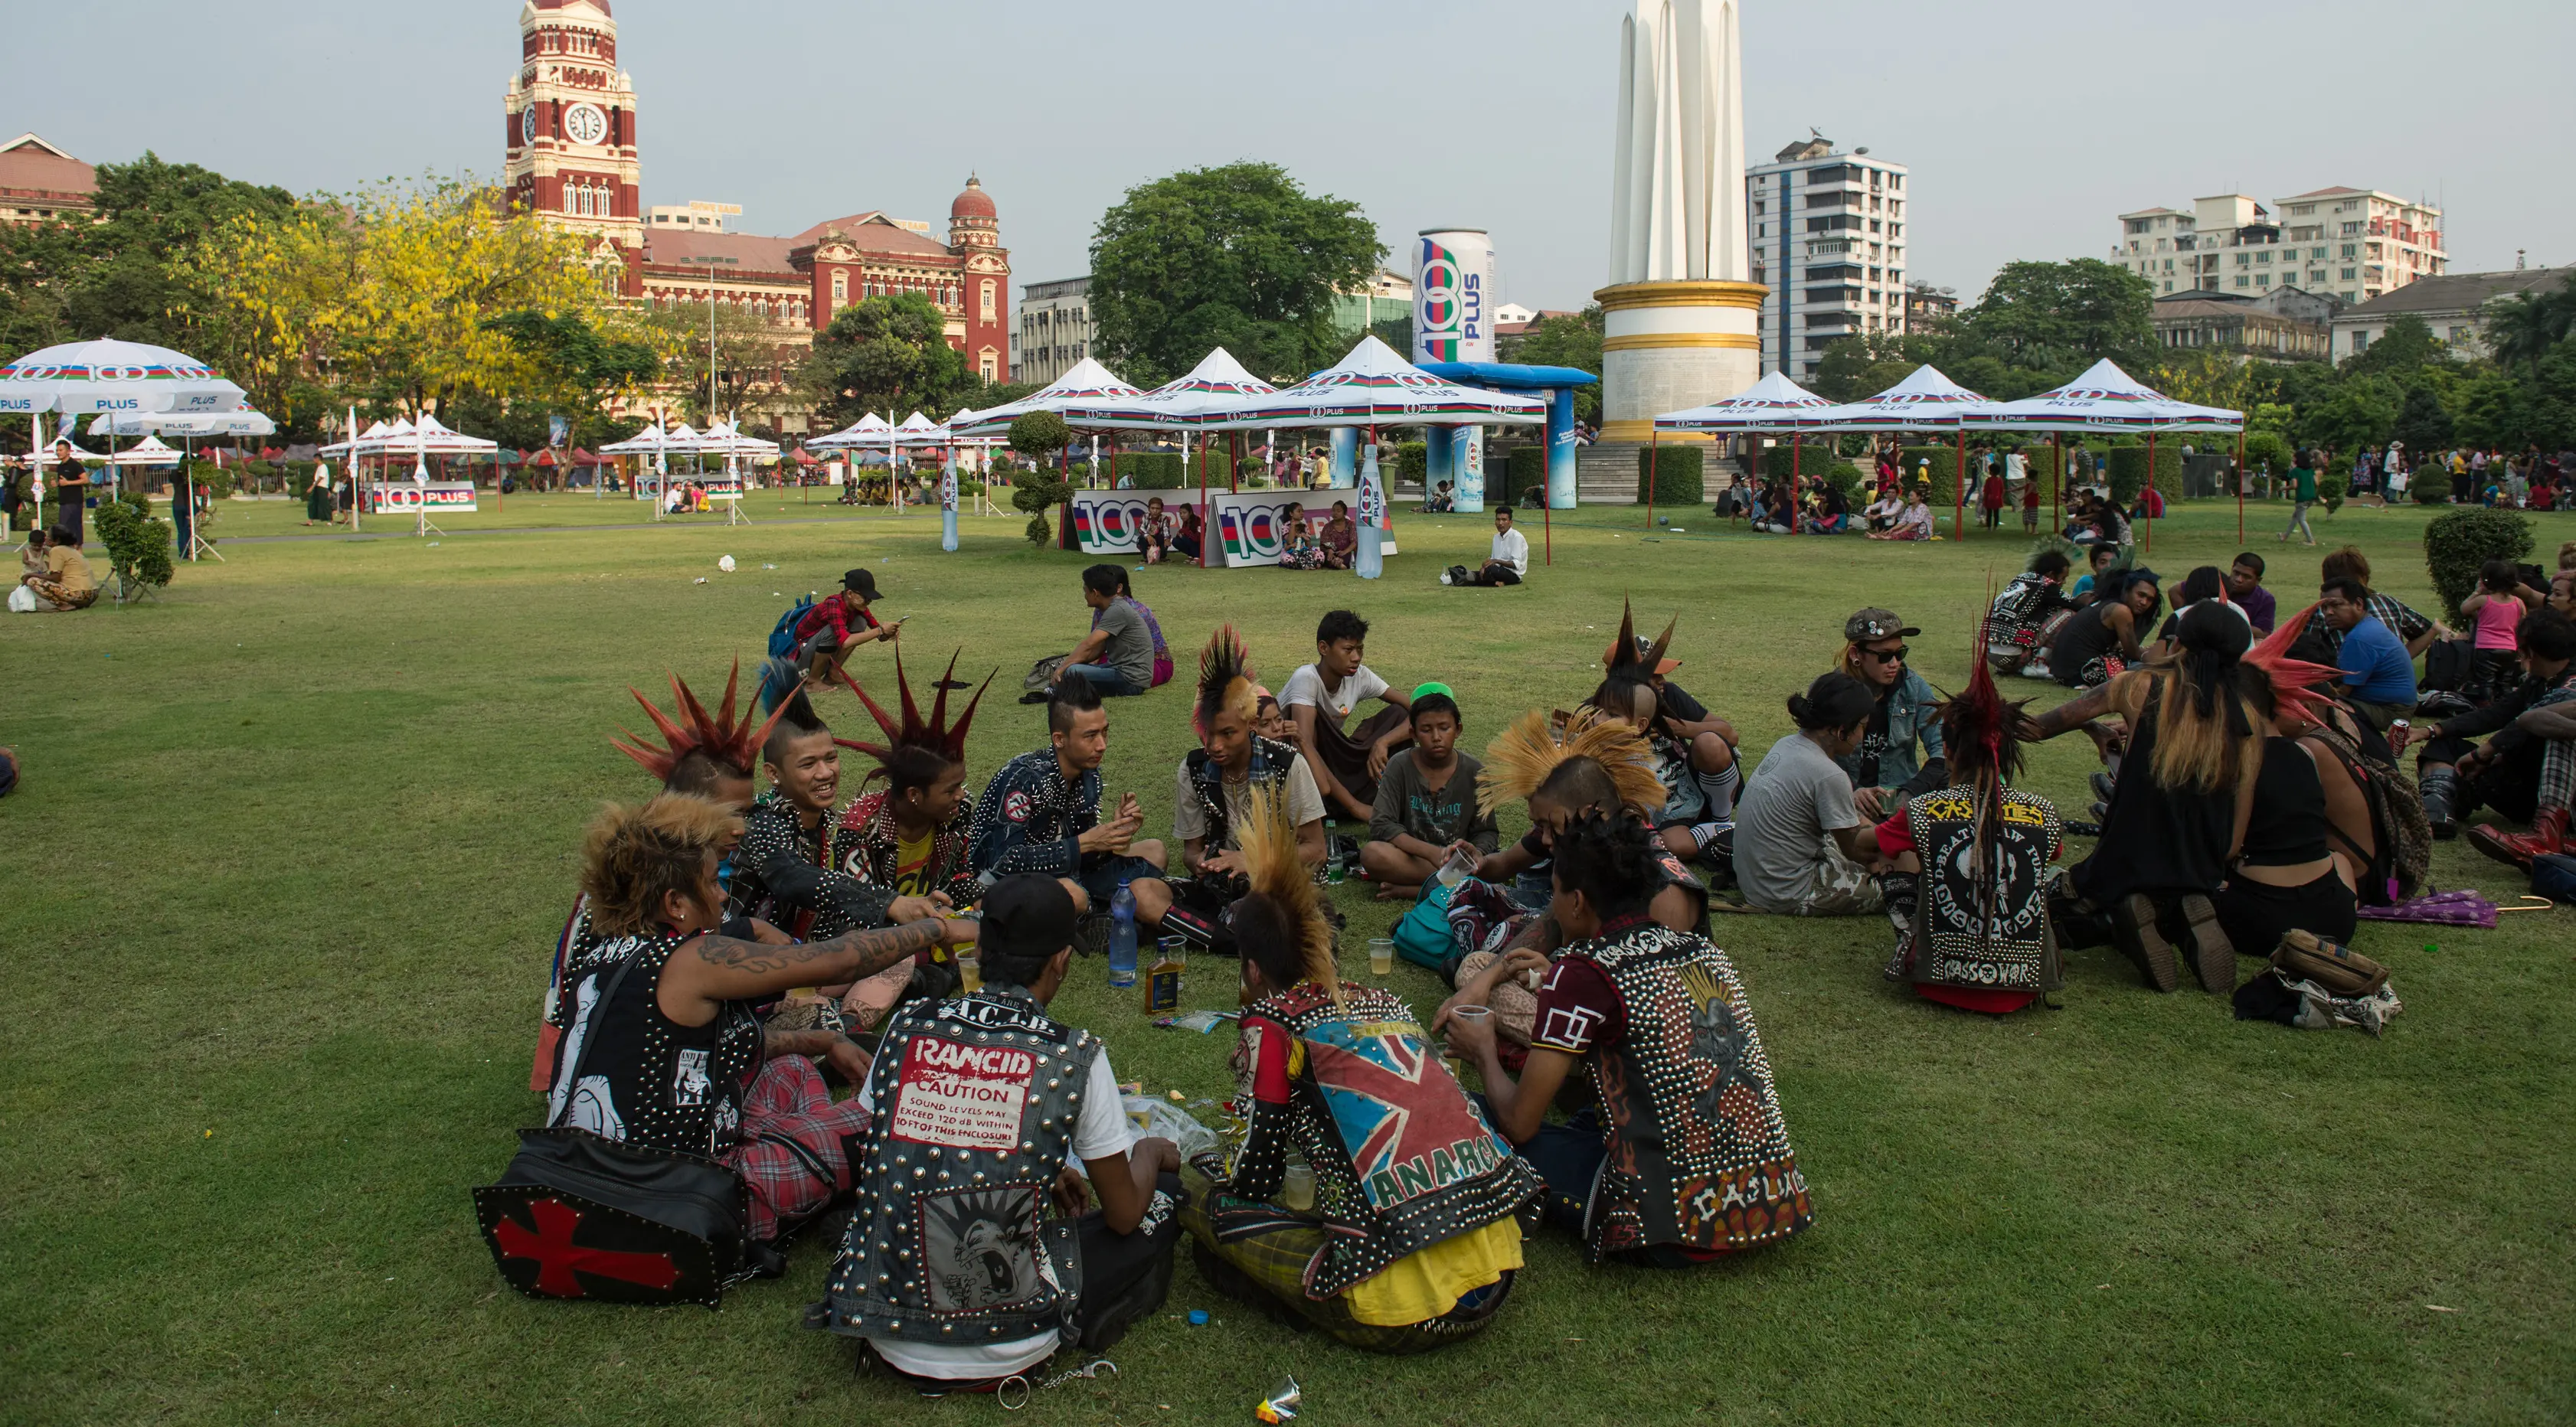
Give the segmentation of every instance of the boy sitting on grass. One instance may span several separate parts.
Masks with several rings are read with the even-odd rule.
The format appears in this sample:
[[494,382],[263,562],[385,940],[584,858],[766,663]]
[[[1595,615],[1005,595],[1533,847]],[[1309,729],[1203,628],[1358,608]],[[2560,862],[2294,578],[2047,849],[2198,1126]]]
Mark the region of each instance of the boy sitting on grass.
[[1464,846],[1475,859],[1497,851],[1498,836],[1493,815],[1478,811],[1475,789],[1482,763],[1456,749],[1464,718],[1448,685],[1434,682],[1417,686],[1410,699],[1409,722],[1414,744],[1390,758],[1378,784],[1368,840],[1360,851],[1365,874],[1379,885],[1379,900],[1412,901],[1455,851]]

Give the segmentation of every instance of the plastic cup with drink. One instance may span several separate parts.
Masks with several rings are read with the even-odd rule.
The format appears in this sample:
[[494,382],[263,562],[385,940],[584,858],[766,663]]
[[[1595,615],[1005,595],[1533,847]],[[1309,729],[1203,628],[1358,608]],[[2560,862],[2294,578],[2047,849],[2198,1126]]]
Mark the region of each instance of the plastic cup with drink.
[[1370,971],[1373,976],[1384,977],[1391,975],[1394,956],[1394,944],[1392,938],[1380,937],[1368,940],[1368,954]]

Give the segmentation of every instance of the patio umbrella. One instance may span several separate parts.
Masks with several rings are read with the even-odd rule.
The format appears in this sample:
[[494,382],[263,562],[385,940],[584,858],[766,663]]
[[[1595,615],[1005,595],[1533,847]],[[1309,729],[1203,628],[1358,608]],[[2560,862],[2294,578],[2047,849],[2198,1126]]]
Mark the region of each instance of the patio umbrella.
[[1953,433],[1958,441],[1957,502],[1953,539],[1964,534],[1965,456],[1963,419],[1967,414],[1993,407],[1989,399],[1959,385],[1930,365],[1925,363],[1893,387],[1860,401],[1806,412],[1794,418],[1793,426],[1800,431],[1859,432],[1894,432],[1927,430]]
[[[2109,359],[2101,360],[2070,384],[2020,401],[1998,404],[1963,417],[1968,428],[2059,432],[2097,430],[2123,431],[2146,434],[2149,454],[2148,487],[2152,490],[2154,441],[2159,433],[2198,432],[2235,433],[2239,438],[2239,541],[2242,537],[2242,456],[2243,412],[2177,401],[2138,382]],[[2147,549],[2152,549],[2152,517],[2146,535]]]
[[195,358],[162,347],[103,338],[45,348],[0,366],[0,414],[28,414],[59,411],[68,416],[108,412],[222,412],[242,405],[244,391]]

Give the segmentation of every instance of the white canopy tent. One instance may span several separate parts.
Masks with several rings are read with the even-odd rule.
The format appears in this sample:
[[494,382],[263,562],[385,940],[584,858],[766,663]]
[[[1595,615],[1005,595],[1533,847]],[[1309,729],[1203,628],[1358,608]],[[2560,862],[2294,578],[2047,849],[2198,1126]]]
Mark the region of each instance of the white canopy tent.
[[1963,536],[1966,478],[1963,418],[1994,405],[1989,399],[1958,384],[1928,364],[1920,366],[1894,386],[1863,400],[1807,412],[1795,417],[1791,425],[1800,432],[1879,433],[1929,430],[1954,434],[1957,439],[1957,487],[1953,539]]
[[[1804,389],[1780,371],[1774,371],[1743,392],[1700,407],[1659,415],[1653,420],[1653,433],[1658,439],[1665,431],[1713,434],[1743,434],[1794,430],[1800,418],[1833,408],[1833,403]],[[1791,476],[1793,494],[1799,475],[1800,447],[1793,438]],[[1656,481],[1647,481],[1648,522],[1651,527]]]
[[1049,386],[1024,398],[984,411],[960,413],[950,425],[957,436],[1002,436],[1016,418],[1038,411],[1050,411],[1064,417],[1071,427],[1092,424],[1075,418],[1075,411],[1096,410],[1106,418],[1117,405],[1140,398],[1145,394],[1113,373],[1095,359],[1084,358]]
[[[2243,535],[2243,448],[2244,412],[2177,401],[2138,382],[2109,359],[2103,359],[2067,385],[2019,401],[1995,404],[1962,417],[1966,429],[2057,433],[2103,430],[2144,434],[2147,439],[2149,488],[2153,487],[2155,442],[2158,434],[2183,432],[2232,433],[2239,438],[2237,489],[2240,543]],[[2145,532],[2146,549],[2152,551],[2152,502]]]
[[121,467],[130,466],[139,467],[176,465],[183,457],[184,453],[161,442],[158,437],[147,435],[134,445],[103,458],[106,464]]

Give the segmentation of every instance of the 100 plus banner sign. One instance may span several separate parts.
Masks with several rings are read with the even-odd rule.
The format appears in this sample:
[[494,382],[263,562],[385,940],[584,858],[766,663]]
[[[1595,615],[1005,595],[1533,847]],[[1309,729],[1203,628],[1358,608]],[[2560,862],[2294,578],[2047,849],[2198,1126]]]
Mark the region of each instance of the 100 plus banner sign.
[[1488,236],[1483,230],[1430,230],[1420,234],[1415,245],[1412,361],[1493,362],[1497,356],[1490,309],[1495,300],[1495,255]]
[[1071,522],[1076,548],[1087,554],[1132,554],[1142,552],[1141,534],[1148,512],[1148,500],[1158,496],[1165,501],[1167,513],[1177,519],[1182,511],[1196,507],[1197,501],[1174,499],[1182,492],[1124,491],[1075,491],[1070,502]]
[[1286,543],[1289,528],[1283,512],[1287,506],[1307,504],[1312,493],[1297,491],[1210,494],[1221,552],[1229,568],[1276,566]]
[[468,482],[440,482],[420,483],[403,480],[367,483],[368,513],[459,512],[477,511],[476,488]]

